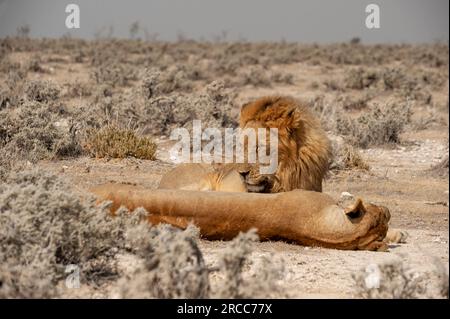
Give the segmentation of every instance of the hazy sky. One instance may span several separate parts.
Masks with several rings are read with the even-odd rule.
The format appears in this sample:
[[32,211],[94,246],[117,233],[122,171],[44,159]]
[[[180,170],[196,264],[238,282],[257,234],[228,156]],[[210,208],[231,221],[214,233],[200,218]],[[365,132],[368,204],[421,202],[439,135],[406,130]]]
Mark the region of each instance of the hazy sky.
[[[360,37],[364,43],[403,42],[426,42],[443,41],[449,43],[449,0],[443,0],[261,0],[86,0],[0,0],[0,37],[17,34],[17,26],[28,24],[31,28],[30,37],[57,37],[69,33],[74,37],[91,38],[101,30],[105,36],[108,27],[113,26],[113,36],[128,37],[130,26],[135,20],[150,33],[158,33],[161,40],[175,40],[180,32],[188,38],[201,39],[210,39],[226,30],[228,34],[228,39],[267,40],[281,40],[318,43],[347,41],[354,37]],[[69,30],[65,26],[65,6],[70,3],[78,4],[80,8],[81,28]],[[380,6],[381,29],[366,29],[365,24],[366,15],[365,6],[373,2]],[[143,39],[144,35],[142,30],[139,34]]]

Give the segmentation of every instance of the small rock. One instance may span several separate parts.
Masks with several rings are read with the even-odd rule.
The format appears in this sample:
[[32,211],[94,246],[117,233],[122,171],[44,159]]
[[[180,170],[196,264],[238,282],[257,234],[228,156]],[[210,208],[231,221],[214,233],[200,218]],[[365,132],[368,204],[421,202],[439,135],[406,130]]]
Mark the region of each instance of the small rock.
[[345,199],[354,199],[354,197],[351,193],[347,192],[342,192],[340,196],[340,199],[344,200]]

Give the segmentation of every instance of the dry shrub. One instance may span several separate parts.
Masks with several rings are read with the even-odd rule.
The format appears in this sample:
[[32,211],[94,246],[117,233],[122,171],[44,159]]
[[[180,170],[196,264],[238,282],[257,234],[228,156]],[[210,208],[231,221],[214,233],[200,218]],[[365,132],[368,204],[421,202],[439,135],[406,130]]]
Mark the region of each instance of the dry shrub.
[[[324,84],[326,90],[331,91],[343,91],[342,85],[335,79],[327,79],[323,82],[323,86]],[[317,89],[318,87],[318,83],[316,87]]]
[[448,298],[448,270],[437,260],[434,261],[436,269],[433,273],[420,273],[409,267],[404,265],[401,259],[395,259],[379,264],[373,264],[360,271],[352,276],[355,282],[358,296],[363,298],[376,299],[406,299],[429,298]]
[[41,73],[45,73],[46,71],[42,66],[42,62],[39,56],[33,56],[27,64],[27,69],[31,72]]
[[430,170],[432,173],[438,176],[447,177],[449,176],[449,156],[447,155],[442,161],[432,167]]
[[[243,277],[243,267],[247,262],[252,249],[252,243],[258,239],[255,230],[240,234],[228,244],[219,257],[219,261],[217,267],[208,268],[205,264],[202,253],[197,244],[199,233],[198,229],[190,225],[184,232],[167,225],[161,225],[151,228],[147,225],[141,224],[134,229],[130,227],[128,234],[129,243],[136,254],[145,261],[133,274],[120,280],[119,285],[121,298],[246,298],[261,298],[271,296],[279,292],[276,280],[280,278],[280,270],[267,260],[263,260],[255,275],[248,278]],[[224,275],[217,287],[211,286],[210,277],[212,273]]]
[[426,83],[421,82],[419,78],[410,72],[409,72],[403,68],[386,68],[381,72],[380,77],[382,80],[382,86],[385,91],[394,90],[398,90],[401,96],[417,100],[423,101],[427,104],[431,104],[432,96],[426,88]]
[[427,88],[436,89],[440,88],[444,82],[438,72],[430,72],[419,70],[413,70],[402,67],[386,67],[379,70],[365,69],[360,67],[356,69],[351,69],[347,74],[344,80],[345,86],[350,89],[363,90],[370,88],[385,91],[396,91],[400,96],[422,101],[426,102],[427,104],[431,103],[432,96]]
[[357,149],[351,145],[345,143],[337,149],[333,149],[334,157],[331,169],[344,170],[358,169],[363,170],[369,170],[370,166],[368,164]]
[[25,84],[25,81],[27,74],[23,69],[18,69],[16,70],[11,70],[9,71],[5,82],[6,86],[1,88],[0,99],[0,109],[5,108],[11,106],[13,107],[18,105],[22,102],[23,98],[23,88]]
[[237,122],[235,118],[232,114],[234,95],[231,91],[225,89],[223,81],[215,81],[207,85],[203,92],[183,95],[176,93],[171,95],[152,98],[146,101],[144,107],[136,121],[145,133],[161,133],[166,134],[176,127],[189,127],[193,120],[201,120],[204,127],[225,127],[236,126]]
[[47,81],[31,80],[26,83],[24,91],[27,98],[31,101],[41,102],[44,103],[54,101],[58,99],[60,93],[60,89],[58,85],[51,81]]
[[258,65],[252,65],[239,71],[237,75],[236,86],[252,85],[258,87],[267,87],[271,85],[271,79],[267,71],[262,66]]
[[325,130],[333,132],[336,135],[344,137],[350,144],[363,148],[388,144],[400,143],[400,135],[411,120],[411,105],[410,101],[399,103],[389,102],[383,105],[377,104],[373,104],[357,116],[350,115],[341,109],[342,100],[328,100],[321,96],[317,96],[315,99],[311,100],[309,104],[320,120]]
[[171,93],[177,91],[181,91],[188,92],[192,90],[191,78],[189,78],[188,74],[185,69],[186,68],[176,65],[168,68],[167,70],[163,71],[154,68],[150,69],[145,72],[142,85],[144,97],[148,99],[162,95]]
[[341,116],[342,110],[338,108],[339,103],[334,100],[330,101],[326,99],[324,95],[318,95],[311,99],[308,103],[311,109],[316,115],[319,119],[323,128],[327,131],[331,131],[336,133],[336,122],[337,118]]
[[[224,251],[217,268],[206,268],[198,242],[199,230],[191,225],[184,232],[169,225],[152,226],[146,222],[141,223],[147,216],[147,211],[139,209],[131,214],[125,209],[119,209],[114,218],[110,215],[107,202],[96,207],[94,197],[81,196],[73,191],[67,182],[53,175],[40,170],[28,170],[12,174],[0,185],[0,243],[0,296],[4,298],[44,298],[60,296],[63,288],[59,283],[66,278],[66,265],[77,265],[80,269],[81,284],[91,287],[118,279],[121,274],[117,264],[116,255],[120,252],[133,253],[142,260],[142,265],[129,277],[123,277],[118,283],[122,297],[177,298],[205,298],[213,296],[244,297],[267,296],[277,290],[272,272],[273,268],[265,262],[256,277],[251,277],[248,281],[242,280],[242,268],[251,250],[250,243],[258,238],[254,232],[239,235]],[[210,272],[224,272],[226,281],[217,292],[210,291]]]
[[112,124],[97,130],[92,130],[88,135],[84,147],[93,156],[99,158],[107,157],[110,158],[120,158],[133,157],[143,159],[154,160],[156,157],[156,153],[157,145],[149,137],[139,136],[135,130],[119,127]]
[[147,231],[130,229],[128,233],[129,242],[135,253],[144,260],[144,264],[129,278],[123,278],[119,284],[122,297],[127,298],[205,298],[209,296],[209,272],[204,262],[202,254],[197,244],[198,234],[198,229],[191,225],[184,232],[167,225],[161,225],[150,228],[146,223],[136,227]]
[[416,131],[425,130],[435,126],[443,125],[442,126],[446,125],[445,119],[442,115],[440,108],[433,103],[430,105],[426,106],[424,112],[418,116],[412,118],[411,128]]
[[88,97],[92,95],[92,86],[89,84],[84,82],[76,81],[76,82],[67,84],[67,89],[66,96],[72,98],[77,98]]
[[11,105],[11,97],[8,90],[2,87],[0,87],[0,110],[1,110]]
[[367,88],[377,83],[379,76],[375,71],[368,70],[361,68],[351,69],[344,80],[345,86],[348,88],[360,90]]
[[95,67],[92,73],[92,77],[97,84],[106,84],[110,85],[114,87],[119,86],[127,86],[131,81],[136,80],[136,73],[130,65],[122,63],[115,61],[108,60]]
[[355,111],[355,110],[359,111],[368,107],[368,103],[373,97],[371,93],[367,92],[361,96],[355,97],[348,95],[346,95],[342,97],[338,97],[337,101],[342,108],[347,111]]
[[[55,111],[47,104],[31,101],[27,101],[13,110],[7,109],[0,110],[0,145],[1,151],[4,155],[3,160],[8,160],[12,162],[19,160],[25,160],[33,162],[43,159],[48,159],[58,157],[62,157],[75,156],[81,154],[81,147],[76,136],[74,131],[71,131],[70,127],[58,126],[58,117]],[[9,165],[6,161],[1,165]]]
[[219,256],[218,266],[214,270],[218,272],[222,275],[222,279],[220,283],[212,293],[213,298],[265,298],[283,295],[277,283],[283,276],[284,272],[283,261],[275,259],[272,255],[270,261],[266,255],[257,260],[252,260],[251,263],[254,264],[254,271],[249,275],[245,275],[244,270],[250,261],[250,255],[253,250],[253,243],[259,239],[254,228],[246,233],[241,233],[229,243]]
[[294,76],[292,73],[288,73],[279,71],[276,71],[272,73],[270,78],[272,82],[276,83],[285,84],[291,85],[294,84]]
[[247,291],[245,291],[244,281],[242,275],[243,267],[247,257],[251,251],[251,243],[259,239],[254,230],[247,233],[238,235],[229,245],[228,247],[221,252],[221,256],[219,258],[219,269],[223,269],[224,273],[224,280],[222,285],[218,289],[217,293],[220,298],[248,298]]
[[365,112],[355,119],[340,113],[337,114],[335,130],[338,134],[346,137],[351,143],[360,147],[365,148],[372,146],[388,144],[395,144],[400,142],[400,133],[402,133],[405,127],[410,122],[411,110],[410,102],[400,104],[391,103],[381,106],[377,104],[373,105],[367,112]]
[[[99,207],[95,206],[93,197],[83,200],[71,190],[67,183],[55,176],[39,170],[32,170],[10,175],[4,183],[0,184],[0,217],[2,226],[0,232],[0,296],[7,298],[26,298],[49,297],[56,295],[55,284],[65,276],[64,271],[65,265],[75,264],[80,266],[83,281],[97,281],[116,272],[112,261],[106,269],[103,262],[97,262],[102,259],[110,260],[116,253],[115,248],[124,246],[122,218],[111,218],[105,205]],[[100,269],[95,269],[95,265],[103,265]]]

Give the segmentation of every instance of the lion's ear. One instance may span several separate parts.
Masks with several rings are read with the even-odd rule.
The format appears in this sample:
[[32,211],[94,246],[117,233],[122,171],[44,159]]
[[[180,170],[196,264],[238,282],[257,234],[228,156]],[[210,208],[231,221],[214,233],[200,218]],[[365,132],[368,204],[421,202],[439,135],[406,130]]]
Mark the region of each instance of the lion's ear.
[[284,117],[288,122],[286,126],[289,128],[294,129],[295,129],[299,128],[301,124],[300,113],[297,109],[298,108],[294,107],[286,112]]
[[344,211],[347,216],[352,219],[360,217],[366,212],[366,209],[361,199],[359,197],[352,206],[347,207]]
[[296,109],[294,108],[293,108],[287,112],[287,116],[290,117],[292,117]]

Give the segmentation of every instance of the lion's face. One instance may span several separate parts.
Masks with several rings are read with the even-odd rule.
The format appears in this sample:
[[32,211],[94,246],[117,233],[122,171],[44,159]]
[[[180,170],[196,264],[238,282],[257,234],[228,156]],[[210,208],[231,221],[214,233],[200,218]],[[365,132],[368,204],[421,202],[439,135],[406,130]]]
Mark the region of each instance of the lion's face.
[[[259,164],[249,164],[248,174],[244,178],[250,190],[276,193],[296,189],[322,191],[322,179],[327,171],[331,156],[331,145],[319,122],[306,106],[292,98],[276,97],[265,97],[244,105],[241,109],[240,118],[240,129],[254,129],[265,128],[267,145],[265,147],[267,153],[270,148],[269,128],[276,128],[278,132],[278,165],[275,173],[270,175],[260,175]],[[256,145],[261,142],[257,140]]]
[[276,175],[272,174],[261,174],[259,168],[258,164],[243,164],[237,169],[247,187],[247,192],[262,193],[271,193],[274,183],[276,179]]
[[362,200],[358,199],[355,204],[345,209],[345,213],[349,220],[354,224],[358,224],[364,236],[359,237],[358,249],[377,250],[385,251],[387,249],[387,245],[383,241],[388,230],[388,223],[391,217],[389,209],[383,206],[371,204],[369,203],[363,204]]

